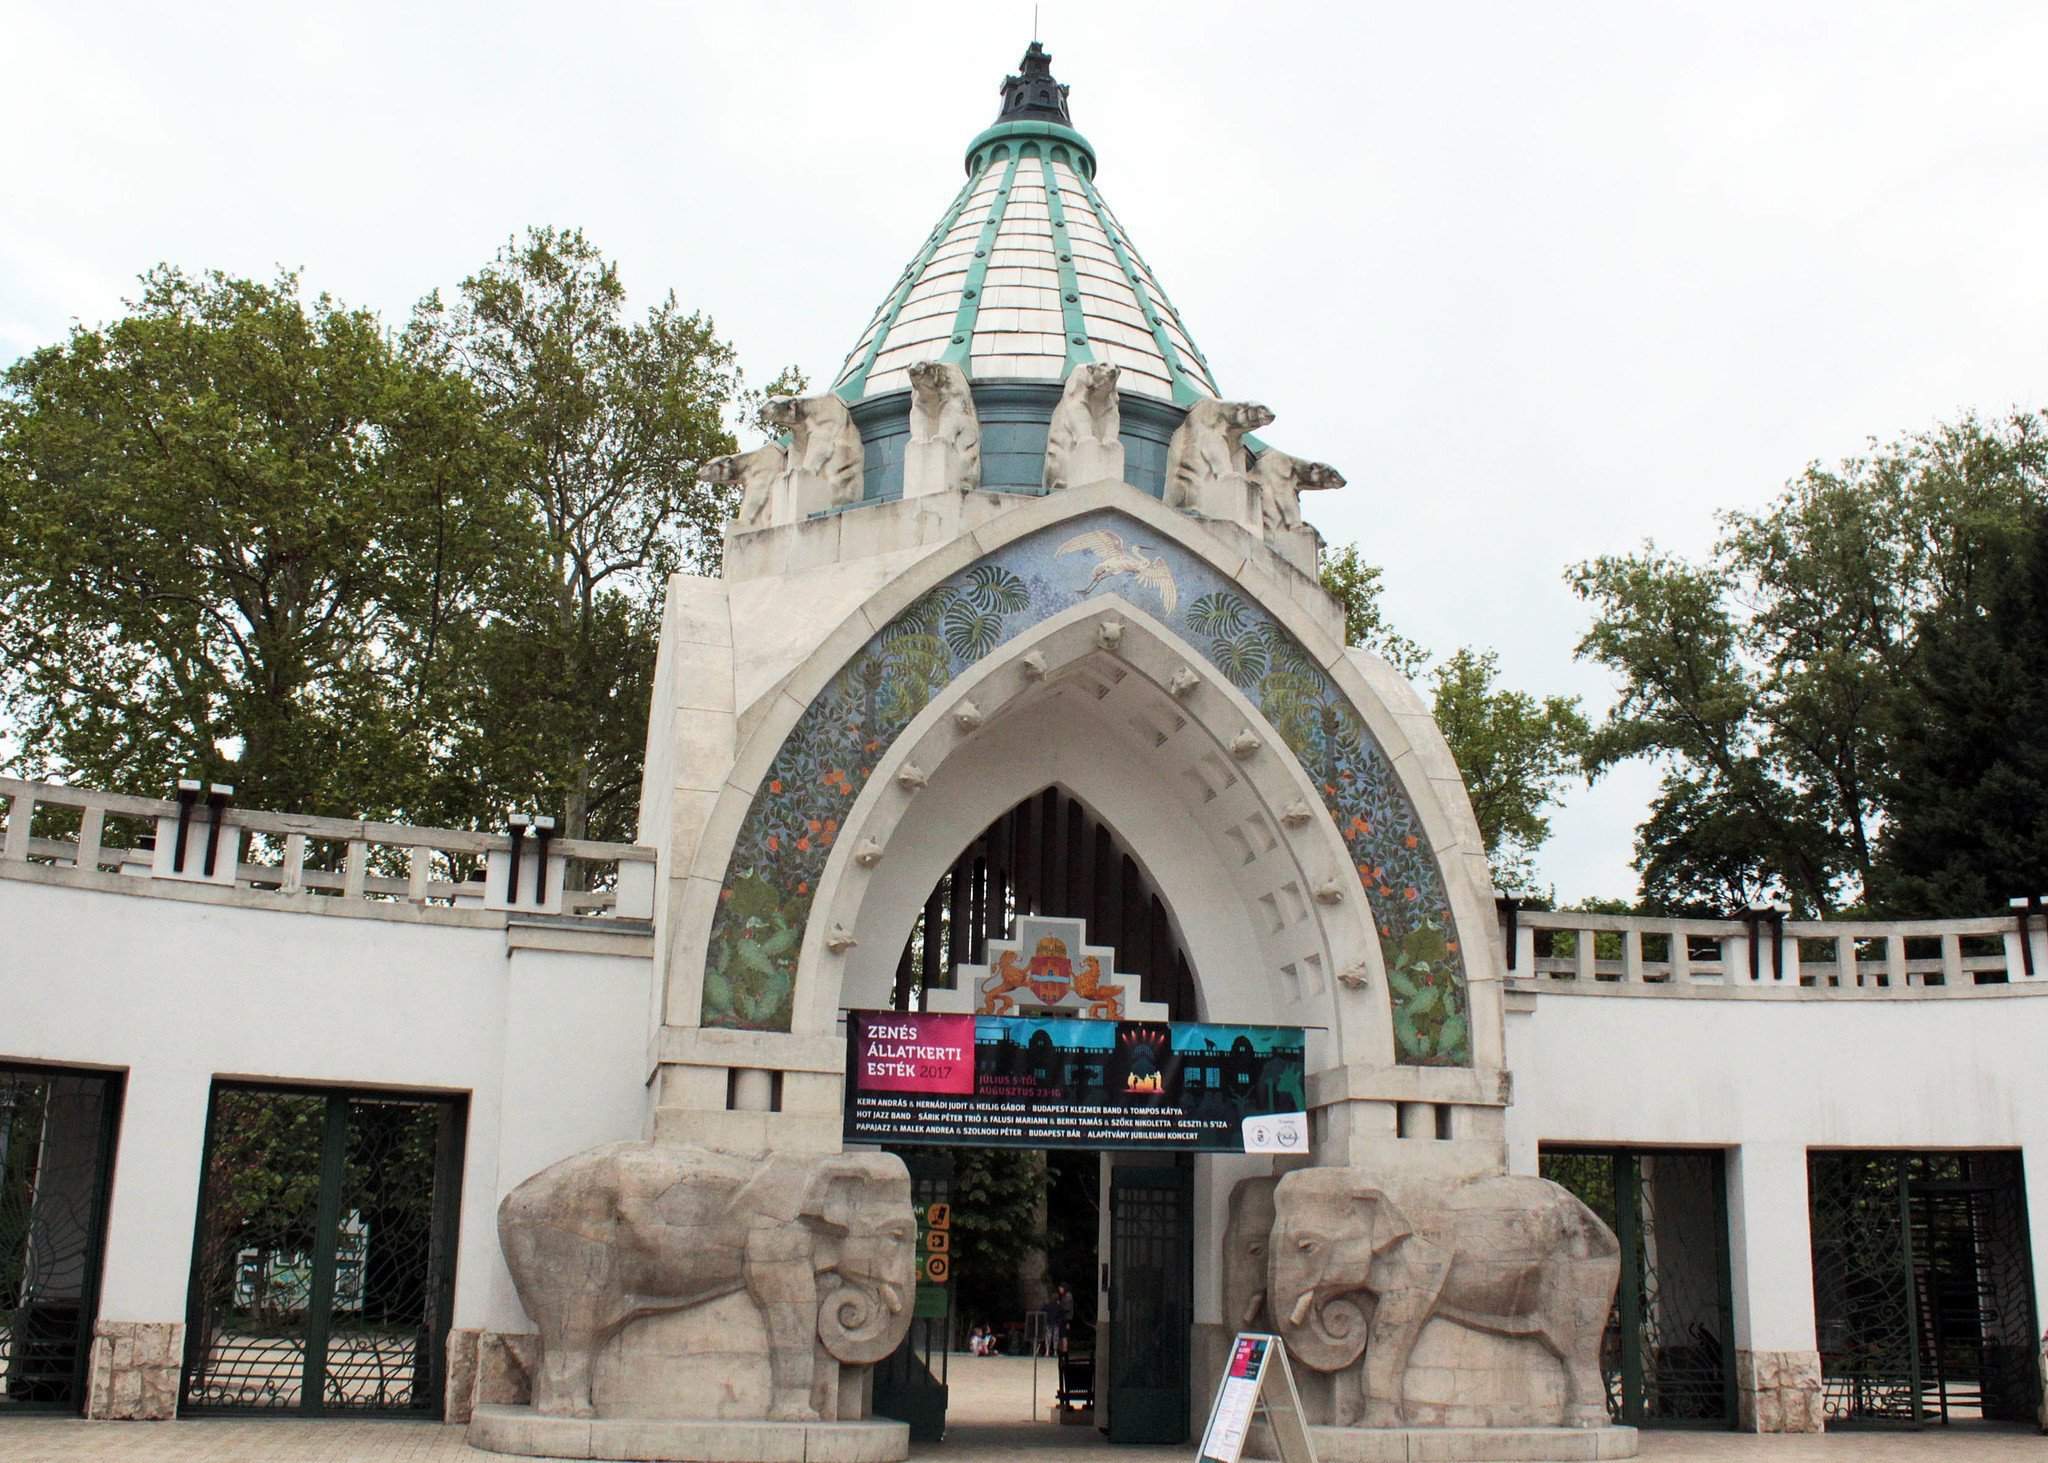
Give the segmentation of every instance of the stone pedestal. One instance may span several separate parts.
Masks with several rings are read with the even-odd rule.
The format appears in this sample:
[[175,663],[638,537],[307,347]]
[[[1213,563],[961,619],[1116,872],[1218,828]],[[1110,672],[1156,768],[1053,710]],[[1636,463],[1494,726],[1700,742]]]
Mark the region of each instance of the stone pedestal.
[[1737,1349],[1736,1358],[1739,1426],[1746,1431],[1761,1433],[1821,1433],[1824,1429],[1823,1386],[1819,1354],[1815,1351],[1756,1351]]
[[913,440],[905,448],[903,495],[906,499],[935,494],[969,491],[977,485],[973,479],[976,473],[951,444],[936,440],[925,441]]
[[166,1420],[176,1417],[185,1326],[179,1322],[100,1321],[95,1324],[89,1364],[87,1417],[97,1420]]
[[901,1463],[910,1456],[908,1424],[890,1421],[834,1422],[755,1422],[641,1418],[584,1419],[542,1416],[527,1408],[487,1405],[476,1408],[465,1437],[472,1448],[505,1454],[556,1459],[656,1460],[660,1463],[717,1463],[721,1460],[746,1460],[750,1463]]
[[[1547,1428],[1431,1428],[1381,1429],[1317,1427],[1309,1429],[1319,1463],[1576,1463],[1580,1460],[1632,1459],[1638,1456],[1638,1430],[1627,1426],[1592,1429]],[[1270,1440],[1254,1433],[1245,1457],[1270,1458],[1277,1456]]]
[[1256,538],[1264,538],[1263,514],[1258,483],[1246,473],[1220,473],[1202,482],[1196,509],[1202,516],[1234,523],[1244,528]]
[[1107,443],[1083,438],[1072,445],[1066,453],[1067,486],[1078,487],[1105,480],[1123,481],[1125,468],[1125,454],[1121,441]]
[[830,482],[821,475],[793,468],[777,481],[771,509],[771,521],[777,525],[801,523],[812,515],[838,506]]

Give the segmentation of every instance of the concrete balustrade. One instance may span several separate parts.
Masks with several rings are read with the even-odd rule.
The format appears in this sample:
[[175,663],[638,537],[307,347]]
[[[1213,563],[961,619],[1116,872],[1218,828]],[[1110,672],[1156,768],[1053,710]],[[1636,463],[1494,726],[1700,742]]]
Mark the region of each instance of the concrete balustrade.
[[[70,874],[89,881],[132,878],[161,884],[206,882],[256,902],[316,908],[330,900],[344,901],[354,912],[420,918],[462,910],[506,907],[507,901],[469,873],[502,868],[514,847],[506,834],[315,817],[227,806],[221,818],[221,864],[215,877],[202,880],[197,872],[209,834],[211,811],[203,802],[190,811],[186,868],[174,874],[165,852],[181,812],[178,803],[55,784],[0,778],[5,813],[0,830],[0,879]],[[634,845],[557,837],[546,844],[546,856],[567,866],[550,871],[549,886],[561,892],[548,913],[651,919],[656,850]],[[528,871],[539,854],[538,840],[528,836],[523,848]],[[164,892],[139,883],[128,892]],[[502,890],[503,875],[494,873],[491,889]]]
[[2015,909],[2015,913],[1956,919],[1886,920],[1695,919],[1523,910],[1501,916],[1509,980],[1522,989],[1732,996],[1777,995],[1848,998],[1966,994],[1975,991],[2048,990],[2048,922]]

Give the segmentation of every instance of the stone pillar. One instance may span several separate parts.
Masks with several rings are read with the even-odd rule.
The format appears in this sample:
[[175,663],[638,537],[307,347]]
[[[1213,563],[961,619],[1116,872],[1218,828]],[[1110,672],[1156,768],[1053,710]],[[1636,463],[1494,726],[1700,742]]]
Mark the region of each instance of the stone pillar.
[[1728,1167],[1731,1265],[1736,1341],[1735,1356],[1740,1426],[1747,1431],[1774,1433],[1816,1433],[1823,1430],[1822,1386],[1814,1310],[1806,1151],[1796,1142],[1747,1143],[1731,1153]]

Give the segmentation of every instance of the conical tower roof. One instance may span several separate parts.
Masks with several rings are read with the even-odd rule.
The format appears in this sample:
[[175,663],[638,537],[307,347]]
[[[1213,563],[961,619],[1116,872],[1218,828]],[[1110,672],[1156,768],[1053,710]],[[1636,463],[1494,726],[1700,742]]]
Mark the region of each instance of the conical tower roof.
[[1061,382],[1076,365],[1097,360],[1119,366],[1121,391],[1182,404],[1219,394],[1207,363],[1151,270],[1095,185],[1096,151],[1070,124],[1065,87],[1051,77],[1050,56],[1033,40],[1017,74],[1006,78],[998,120],[968,144],[967,181],[885,297],[834,381],[834,391],[850,403],[909,388],[908,367],[917,361],[940,360],[959,365],[975,380]]

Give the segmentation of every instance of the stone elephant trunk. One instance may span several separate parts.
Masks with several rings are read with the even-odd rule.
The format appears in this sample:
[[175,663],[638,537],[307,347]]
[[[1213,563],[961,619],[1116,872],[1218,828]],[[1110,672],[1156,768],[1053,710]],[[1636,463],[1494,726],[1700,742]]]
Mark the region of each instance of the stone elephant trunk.
[[534,1383],[534,1407],[544,1415],[597,1416],[591,1388],[595,1356],[623,1329],[640,1318],[687,1310],[742,1292],[757,1309],[765,1333],[772,1419],[817,1420],[836,1408],[837,1364],[866,1367],[889,1355],[908,1331],[915,1274],[915,1225],[908,1174],[900,1160],[885,1153],[745,1159],[680,1145],[619,1143],[588,1151],[545,1169],[508,1194],[498,1210],[501,1243],[522,1303],[539,1330],[541,1356]]

